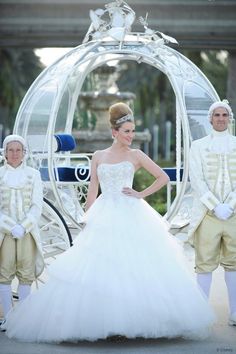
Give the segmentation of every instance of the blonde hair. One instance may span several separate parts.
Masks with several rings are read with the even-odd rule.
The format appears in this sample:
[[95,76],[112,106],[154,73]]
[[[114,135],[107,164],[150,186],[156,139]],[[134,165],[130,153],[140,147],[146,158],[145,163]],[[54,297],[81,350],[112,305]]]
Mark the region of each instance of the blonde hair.
[[134,121],[133,116],[133,112],[130,107],[126,104],[122,102],[118,102],[110,106],[109,111],[109,118],[112,130],[113,129],[118,129],[123,123],[124,122],[120,123],[118,122],[121,118],[127,116],[127,118],[123,121]]

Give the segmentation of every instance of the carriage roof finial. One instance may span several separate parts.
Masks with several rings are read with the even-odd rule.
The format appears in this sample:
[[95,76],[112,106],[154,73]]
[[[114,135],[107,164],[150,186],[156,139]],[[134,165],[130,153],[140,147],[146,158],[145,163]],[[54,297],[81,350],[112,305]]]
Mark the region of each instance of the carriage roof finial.
[[[100,8],[95,10],[90,10],[90,14],[91,24],[87,32],[83,42],[87,42],[90,40],[90,36],[94,40],[98,40],[108,36],[120,42],[124,40],[126,34],[131,33],[132,27],[135,20],[135,13],[131,7],[123,0],[115,0],[105,5],[105,9]],[[151,30],[153,29],[148,28],[147,17],[147,13],[145,19],[139,16],[139,21],[144,27],[145,31],[142,35],[146,36],[155,41],[162,39],[164,43],[173,43],[177,44],[177,41],[173,38],[162,33],[162,32]]]
[[135,19],[135,13],[129,5],[125,1],[121,0],[116,0],[105,5],[105,10],[100,8],[96,10],[90,10],[90,18],[92,22],[86,35],[84,41],[85,42],[89,41],[89,36],[92,36],[92,39],[99,39],[105,36],[110,36],[116,40],[121,41],[123,40],[126,33],[131,31],[132,25]]

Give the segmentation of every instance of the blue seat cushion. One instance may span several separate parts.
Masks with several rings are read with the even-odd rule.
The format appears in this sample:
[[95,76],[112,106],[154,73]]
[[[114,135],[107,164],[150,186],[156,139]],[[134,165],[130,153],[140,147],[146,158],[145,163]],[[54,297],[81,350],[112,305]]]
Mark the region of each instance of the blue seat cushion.
[[72,151],[76,146],[75,138],[71,135],[69,134],[56,134],[53,136],[55,136],[57,144],[57,148],[55,152],[66,151]]
[[[175,167],[171,167],[169,168],[163,168],[163,169],[169,177],[170,179],[170,181],[175,182],[176,180],[176,173],[177,169]],[[180,179],[182,182],[183,172],[183,168],[181,168],[180,171]]]
[[[57,170],[59,181],[68,182],[78,182],[75,172],[75,167],[58,167]],[[89,167],[85,166],[84,167],[80,166],[82,167],[77,168],[77,173],[81,181],[86,180],[89,174]],[[41,177],[43,181],[49,181],[49,177],[48,168],[46,167],[41,167],[40,169]],[[55,168],[54,170],[55,180],[56,178]]]

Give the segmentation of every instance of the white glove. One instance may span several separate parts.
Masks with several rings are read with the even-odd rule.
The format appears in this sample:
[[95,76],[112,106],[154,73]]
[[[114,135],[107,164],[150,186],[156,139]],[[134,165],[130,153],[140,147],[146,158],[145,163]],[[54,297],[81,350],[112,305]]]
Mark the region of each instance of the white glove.
[[221,220],[226,220],[232,215],[233,211],[233,209],[227,204],[220,203],[215,207],[214,212],[217,218]]
[[19,239],[23,238],[25,234],[25,230],[23,226],[19,224],[17,224],[11,229],[11,233],[13,237],[14,238]]

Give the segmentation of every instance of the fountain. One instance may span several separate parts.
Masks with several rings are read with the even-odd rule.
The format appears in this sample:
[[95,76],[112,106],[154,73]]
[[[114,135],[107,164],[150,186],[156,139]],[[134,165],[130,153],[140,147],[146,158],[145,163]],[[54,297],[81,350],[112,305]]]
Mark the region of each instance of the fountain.
[[[81,130],[72,132],[77,142],[79,152],[92,152],[107,148],[112,142],[111,130],[109,123],[109,107],[113,104],[120,101],[127,103],[132,107],[135,94],[130,92],[120,92],[116,82],[117,78],[118,78],[117,65],[107,65],[107,64],[99,67],[91,73],[94,87],[94,91],[81,91],[79,98],[80,100],[80,107],[91,115],[96,116],[96,123],[94,129]],[[137,132],[132,145],[133,148],[140,148],[143,143],[148,143],[151,139],[150,132],[146,131],[144,132]]]

